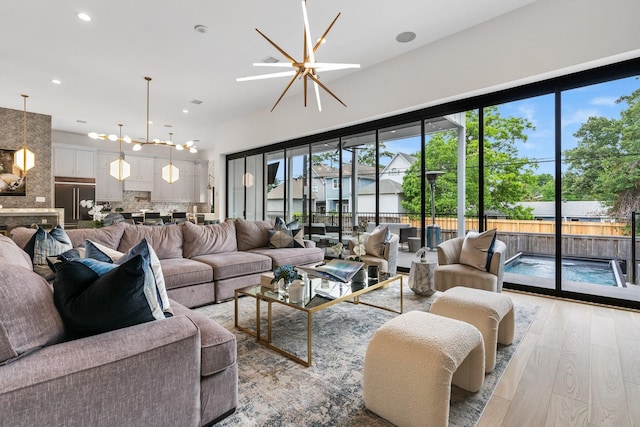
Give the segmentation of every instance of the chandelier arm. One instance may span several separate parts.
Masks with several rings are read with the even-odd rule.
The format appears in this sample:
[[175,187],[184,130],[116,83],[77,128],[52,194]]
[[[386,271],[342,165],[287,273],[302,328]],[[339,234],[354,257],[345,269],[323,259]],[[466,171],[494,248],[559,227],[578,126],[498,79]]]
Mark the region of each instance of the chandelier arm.
[[313,48],[313,52],[315,53],[318,49],[322,42],[326,37],[341,14],[342,13],[338,13],[338,14],[322,35],[321,37]]
[[240,82],[247,81],[265,79],[282,77],[286,77],[290,76],[295,75],[296,71],[290,71],[265,74],[246,77],[237,78],[236,81]]
[[281,100],[292,85],[295,80],[301,73],[301,69],[298,69],[298,70],[295,75],[291,78],[288,84],[276,102],[271,110],[271,112],[275,109]]
[[334,94],[312,74],[307,75],[316,83],[321,87],[329,94],[333,97],[344,106],[346,107],[346,104],[343,102]]
[[307,72],[306,68],[305,71],[303,74],[303,80],[304,98],[304,106],[307,107],[307,90],[308,82],[306,76]]
[[256,31],[264,38],[275,48],[281,53],[294,65],[297,61],[290,55],[276,44],[276,43],[269,39],[266,35],[256,28]]

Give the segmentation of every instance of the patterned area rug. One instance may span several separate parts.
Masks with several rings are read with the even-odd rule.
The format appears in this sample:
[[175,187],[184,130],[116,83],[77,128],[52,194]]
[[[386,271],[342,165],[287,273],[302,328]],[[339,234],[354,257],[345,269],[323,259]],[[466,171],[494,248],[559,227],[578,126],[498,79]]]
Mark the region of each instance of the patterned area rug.
[[[367,345],[377,329],[397,314],[363,305],[340,303],[313,315],[313,339],[312,367],[306,368],[257,343],[254,338],[234,328],[234,303],[229,302],[196,309],[217,321],[236,334],[238,344],[239,398],[237,411],[217,425],[222,426],[390,426],[393,425],[365,408],[362,387],[362,372]],[[481,390],[475,394],[452,386],[449,426],[474,426],[477,421],[518,345],[538,311],[537,306],[515,306],[516,327],[514,343],[509,346],[500,346],[497,353],[497,362],[494,371],[486,376]],[[272,341],[306,360],[306,316],[300,311],[274,304],[273,309],[274,327]],[[386,289],[378,290],[364,296],[362,300],[399,309],[399,285],[392,284]],[[428,311],[433,298],[415,295],[407,286],[405,276],[404,295],[404,312],[415,310]],[[240,324],[255,329],[255,299],[243,296],[240,300]],[[261,329],[266,332],[267,304],[262,304]]]

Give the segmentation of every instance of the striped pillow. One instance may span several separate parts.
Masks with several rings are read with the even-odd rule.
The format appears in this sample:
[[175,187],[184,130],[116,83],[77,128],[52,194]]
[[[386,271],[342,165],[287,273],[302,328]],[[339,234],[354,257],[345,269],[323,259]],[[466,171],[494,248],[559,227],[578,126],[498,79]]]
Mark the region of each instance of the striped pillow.
[[62,227],[58,225],[48,233],[43,228],[39,227],[27,244],[24,249],[30,256],[34,265],[47,265],[47,256],[57,256],[73,248],[71,241],[69,237]]

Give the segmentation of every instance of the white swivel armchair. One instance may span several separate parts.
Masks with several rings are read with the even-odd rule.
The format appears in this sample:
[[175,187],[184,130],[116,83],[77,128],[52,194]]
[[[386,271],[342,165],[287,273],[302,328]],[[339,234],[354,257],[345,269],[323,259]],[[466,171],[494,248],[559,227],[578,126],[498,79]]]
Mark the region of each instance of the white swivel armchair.
[[436,290],[443,291],[456,286],[461,286],[498,292],[502,292],[506,248],[506,244],[499,240],[495,240],[495,248],[488,271],[482,271],[478,269],[464,264],[460,264],[460,255],[465,237],[458,237],[443,242],[437,247],[438,264],[434,274],[434,285]]

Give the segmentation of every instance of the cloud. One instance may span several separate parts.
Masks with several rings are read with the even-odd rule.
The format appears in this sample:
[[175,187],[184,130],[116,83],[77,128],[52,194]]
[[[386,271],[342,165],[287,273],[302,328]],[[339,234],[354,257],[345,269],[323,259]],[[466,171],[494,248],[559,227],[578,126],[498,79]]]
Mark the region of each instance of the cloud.
[[567,114],[568,113],[562,113],[562,127],[577,124],[581,124],[585,123],[591,117],[597,117],[601,116],[600,112],[596,109],[580,109]]
[[589,104],[593,105],[603,106],[612,107],[618,104],[616,104],[617,97],[596,97],[591,100]]
[[536,109],[534,105],[529,103],[524,103],[520,105],[519,104],[518,111],[535,127],[537,127],[537,121],[535,117]]

